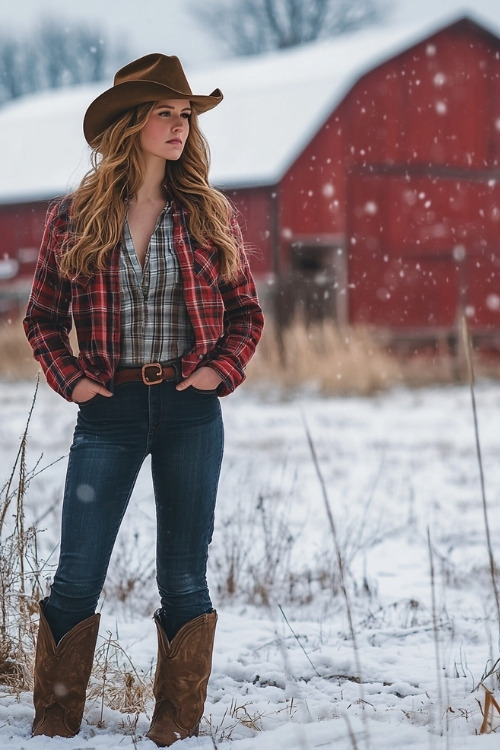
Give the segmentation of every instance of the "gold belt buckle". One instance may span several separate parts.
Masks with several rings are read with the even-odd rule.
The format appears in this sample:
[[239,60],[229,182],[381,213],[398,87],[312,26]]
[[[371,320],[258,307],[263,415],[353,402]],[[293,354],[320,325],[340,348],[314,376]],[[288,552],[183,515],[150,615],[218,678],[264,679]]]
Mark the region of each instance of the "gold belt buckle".
[[149,386],[151,385],[160,384],[163,380],[163,366],[159,363],[154,362],[152,363],[148,363],[142,366],[141,375],[142,373],[142,379],[144,383]]

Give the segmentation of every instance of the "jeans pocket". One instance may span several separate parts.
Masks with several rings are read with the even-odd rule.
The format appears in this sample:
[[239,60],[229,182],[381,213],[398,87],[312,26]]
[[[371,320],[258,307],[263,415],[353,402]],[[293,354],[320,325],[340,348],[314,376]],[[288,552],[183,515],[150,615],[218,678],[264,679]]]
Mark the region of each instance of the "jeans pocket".
[[190,388],[186,390],[191,390],[196,393],[198,394],[207,395],[217,395],[217,389],[201,389],[194,386],[189,386],[191,387]]
[[105,398],[100,394],[95,394],[94,396],[87,400],[83,402],[76,402],[79,408],[84,408],[91,405],[95,404],[99,399]]

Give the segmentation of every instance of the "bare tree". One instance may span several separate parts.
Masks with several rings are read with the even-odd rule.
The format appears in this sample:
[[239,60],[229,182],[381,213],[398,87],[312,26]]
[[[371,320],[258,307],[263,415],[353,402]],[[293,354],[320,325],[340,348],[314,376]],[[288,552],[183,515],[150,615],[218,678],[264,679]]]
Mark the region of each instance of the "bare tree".
[[54,23],[53,19],[45,19],[42,23],[38,33],[38,48],[42,74],[49,88],[55,88],[65,85],[96,81],[104,77],[105,72],[104,68],[105,56],[104,51],[105,41],[99,29],[80,24],[76,26],[62,26]]
[[10,98],[14,98],[22,96],[26,91],[26,83],[24,78],[25,66],[22,51],[17,41],[2,33],[0,36],[0,101]]
[[83,24],[70,24],[48,17],[41,21],[36,29],[24,38],[15,37],[12,33],[0,31],[0,102],[40,90],[97,81],[105,79],[115,64],[121,65],[128,55],[124,47],[112,47],[99,28]]
[[252,55],[276,49],[288,48],[318,39],[342,34],[379,21],[385,16],[387,9],[387,0],[213,0],[209,3],[204,0],[190,0],[191,11],[214,32],[224,45],[235,55]]

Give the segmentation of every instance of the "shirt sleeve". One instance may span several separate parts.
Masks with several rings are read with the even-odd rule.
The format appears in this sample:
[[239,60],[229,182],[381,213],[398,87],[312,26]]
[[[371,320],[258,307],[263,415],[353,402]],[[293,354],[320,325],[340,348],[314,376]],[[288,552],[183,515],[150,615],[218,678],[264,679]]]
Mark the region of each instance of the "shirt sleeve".
[[59,274],[57,259],[67,235],[67,220],[61,212],[61,203],[57,202],[49,207],[25,318],[23,322],[25,333],[33,351],[34,356],[41,366],[50,387],[69,401],[75,384],[84,374],[78,364],[78,360],[73,354],[69,338],[69,334],[72,326],[71,307],[71,282]]
[[257,292],[245,251],[240,227],[237,221],[233,218],[232,229],[240,248],[240,268],[236,280],[229,282],[220,281],[219,287],[224,303],[224,333],[214,349],[210,352],[207,363],[221,376],[222,382],[218,388],[219,395],[224,396],[233,391],[245,378],[245,368],[253,355],[261,336],[264,322],[262,310],[258,300]]

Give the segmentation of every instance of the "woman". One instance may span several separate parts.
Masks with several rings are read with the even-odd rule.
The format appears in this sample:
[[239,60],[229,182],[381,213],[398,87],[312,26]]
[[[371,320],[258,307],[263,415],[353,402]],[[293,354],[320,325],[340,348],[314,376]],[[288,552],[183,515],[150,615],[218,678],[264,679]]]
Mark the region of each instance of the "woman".
[[[158,659],[154,684],[155,708],[148,736],[160,747],[198,733],[210,671],[216,619],[206,583],[206,568],[223,447],[223,431],[219,400],[243,382],[245,368],[261,335],[263,320],[238,227],[226,198],[208,184],[208,150],[197,124],[198,115],[218,105],[223,98],[219,89],[208,95],[193,95],[178,59],[154,53],[128,64],[115,75],[114,86],[91,103],[84,118],[84,134],[92,149],[92,168],[74,193],[55,203],[49,210],[25,321],[25,332],[50,386],[65,398],[78,404],[79,410],[68,466],[62,513],[60,558],[49,597],[41,602],[35,669],[33,735],[72,736],[79,732],[99,625],[96,609],[116,536],[142,462],[150,454],[157,518],[157,581],[161,605],[155,614],[158,637]],[[68,339],[73,318],[80,351],[75,357]]]

